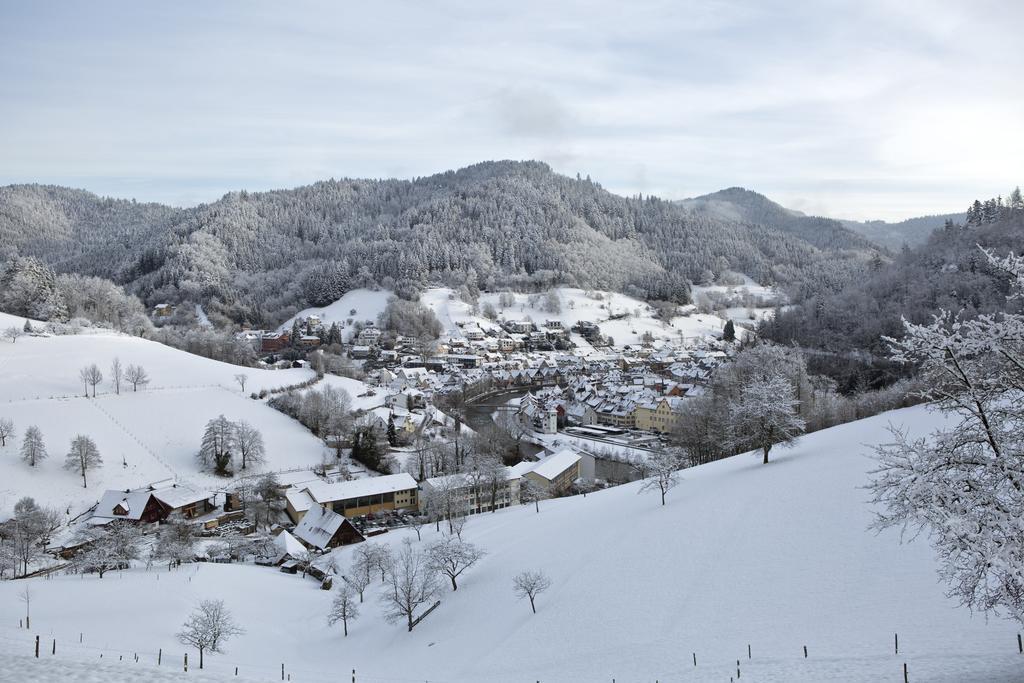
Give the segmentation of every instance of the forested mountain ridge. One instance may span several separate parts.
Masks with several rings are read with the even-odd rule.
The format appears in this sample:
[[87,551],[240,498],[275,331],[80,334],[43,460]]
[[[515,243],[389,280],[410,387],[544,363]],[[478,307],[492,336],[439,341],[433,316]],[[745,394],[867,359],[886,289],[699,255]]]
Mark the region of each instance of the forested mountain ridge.
[[[307,304],[319,305],[353,287],[378,283],[405,294],[431,282],[486,288],[538,289],[555,283],[627,292],[648,299],[687,300],[689,282],[705,282],[728,270],[742,272],[766,284],[781,284],[797,299],[822,290],[835,291],[865,271],[878,252],[868,242],[814,243],[771,226],[723,219],[652,197],[620,197],[589,180],[558,175],[542,162],[488,162],[415,180],[329,180],[294,189],[256,193],[232,192],[216,202],[186,209],[99,198],[81,191],[39,186],[11,186],[0,192],[0,235],[11,235],[6,257],[33,255],[58,270],[103,275],[137,293],[146,301],[198,301],[233,319],[257,323],[272,322]],[[44,240],[29,237],[40,230]]]
[[811,216],[783,207],[760,194],[740,187],[732,187],[709,194],[681,201],[681,204],[693,210],[724,219],[768,226],[796,236],[813,245],[823,249],[841,249],[870,250],[878,248],[870,240],[846,227],[839,221],[830,218]]
[[837,357],[870,356],[877,360],[886,356],[887,345],[883,337],[899,338],[903,333],[902,318],[923,325],[941,310],[956,312],[967,320],[984,313],[1021,310],[1022,302],[1018,299],[1008,299],[1010,284],[1008,276],[990,265],[982,250],[990,250],[1000,256],[1019,251],[1024,241],[1024,202],[1016,190],[1009,202],[983,215],[968,214],[969,220],[964,224],[949,222],[920,247],[901,251],[891,263],[875,263],[870,276],[850,283],[839,292],[820,292],[761,324],[760,334],[774,341],[828,353],[819,371],[827,366],[845,389],[853,389],[856,383],[881,384],[895,372],[907,372],[881,363],[873,363],[881,372],[866,371],[860,362],[845,366]]

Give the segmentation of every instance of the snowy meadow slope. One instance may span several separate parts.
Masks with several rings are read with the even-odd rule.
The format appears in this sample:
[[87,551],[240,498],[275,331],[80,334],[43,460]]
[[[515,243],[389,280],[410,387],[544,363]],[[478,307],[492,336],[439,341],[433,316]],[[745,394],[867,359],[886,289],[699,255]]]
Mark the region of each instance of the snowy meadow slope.
[[[14,420],[17,436],[0,449],[0,517],[5,517],[19,498],[28,494],[41,503],[55,505],[75,516],[96,501],[105,489],[134,487],[169,478],[177,478],[203,486],[222,486],[226,480],[201,472],[195,457],[206,422],[222,413],[230,420],[245,420],[260,428],[268,451],[266,462],[254,471],[308,467],[318,463],[324,450],[323,444],[298,423],[261,403],[247,398],[248,393],[304,381],[310,377],[310,370],[262,370],[235,366],[182,352],[155,342],[109,332],[96,332],[82,335],[50,337],[22,337],[15,343],[0,343],[0,417]],[[144,365],[152,382],[136,393],[126,384],[117,396],[107,379],[97,387],[97,397],[85,399],[78,369],[95,362],[106,376],[115,356],[124,364]],[[62,468],[71,438],[79,433],[92,437],[104,461],[101,468],[89,473],[87,489],[82,486],[81,477]],[[39,426],[50,456],[33,469],[19,458],[20,439],[29,425]],[[244,396],[233,376],[241,372],[249,376]],[[6,327],[14,317],[4,315],[0,327]]]
[[[1024,659],[1017,654],[1016,625],[999,619],[974,616],[947,599],[936,577],[934,557],[925,540],[901,546],[898,533],[868,531],[871,513],[863,487],[873,463],[867,444],[885,441],[889,422],[919,433],[932,429],[943,419],[919,406],[808,435],[792,450],[774,452],[767,467],[749,454],[684,471],[665,508],[635,483],[587,496],[542,502],[539,515],[526,506],[470,519],[463,536],[490,554],[461,578],[458,592],[443,589],[441,606],[412,631],[383,622],[375,584],[347,639],[325,623],[331,597],[313,581],[254,566],[193,565],[176,572],[135,570],[100,578],[73,576],[31,581],[35,632],[69,643],[82,632],[89,647],[155,653],[161,647],[178,662],[184,650],[173,636],[196,599],[222,597],[248,631],[230,643],[226,654],[209,657],[211,672],[234,672],[262,680],[279,680],[281,662],[286,662],[296,681],[334,681],[354,667],[362,680],[501,681],[723,681],[734,675],[739,658],[743,681],[898,681],[905,661],[913,681],[1018,681],[1024,679]],[[511,577],[523,569],[542,569],[552,578],[552,588],[539,596],[536,616],[512,595]],[[9,619],[0,624],[0,648],[29,653],[31,633],[12,628]],[[22,582],[0,584],[0,604],[6,614],[15,614]],[[96,658],[99,651],[68,645],[57,657]],[[367,542],[397,545],[415,533],[391,532]],[[334,551],[340,567],[348,564],[353,547]],[[437,537],[432,528],[424,531],[423,546]],[[899,633],[900,655],[893,654],[893,634]]]

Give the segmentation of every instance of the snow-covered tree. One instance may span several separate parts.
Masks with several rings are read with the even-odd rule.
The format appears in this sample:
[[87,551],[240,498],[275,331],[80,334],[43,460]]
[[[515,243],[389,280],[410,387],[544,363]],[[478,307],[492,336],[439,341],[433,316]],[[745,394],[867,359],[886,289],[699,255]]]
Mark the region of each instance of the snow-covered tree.
[[427,555],[416,549],[407,538],[400,551],[393,557],[389,568],[386,573],[387,585],[380,598],[384,606],[385,618],[390,622],[405,620],[409,632],[413,630],[417,609],[435,599],[439,590],[437,573],[430,565]]
[[371,584],[375,567],[373,553],[368,550],[369,544],[364,543],[357,547],[351,566],[348,571],[342,578],[359,596],[359,601],[363,602],[365,590]]
[[103,378],[103,374],[96,364],[92,364],[84,367],[80,370],[80,377],[86,387],[86,397],[88,397],[88,388],[92,387],[92,395],[95,399],[96,393],[96,386],[102,382]]
[[353,589],[348,583],[342,583],[337,589],[330,609],[328,613],[328,624],[333,625],[340,621],[343,625],[344,636],[347,637],[348,631],[348,623],[358,618],[359,614],[359,604],[354,600]]
[[550,489],[525,476],[520,481],[520,487],[519,491],[521,504],[525,505],[531,503],[535,505],[535,512],[539,513],[539,501],[544,500],[551,497]]
[[681,453],[673,449],[666,449],[662,448],[655,451],[651,456],[646,459],[646,471],[647,475],[638,492],[652,491],[659,491],[661,498],[661,505],[665,505],[666,494],[678,484],[678,470],[684,466],[685,461]]
[[7,524],[6,529],[11,540],[13,553],[22,575],[27,575],[30,565],[43,554],[43,546],[46,540],[61,524],[61,516],[55,509],[39,506],[32,497],[23,497],[16,502],[13,510],[14,516]]
[[217,474],[226,475],[233,459],[233,451],[236,446],[236,432],[235,425],[221,414],[207,423],[197,457],[203,465],[212,466]]
[[92,439],[84,435],[78,435],[72,440],[70,449],[65,460],[65,469],[80,472],[83,482],[83,487],[87,489],[87,471],[102,465],[102,459],[95,443]]
[[151,556],[153,560],[166,561],[169,568],[192,560],[195,555],[195,537],[192,526],[178,513],[169,517],[158,529],[156,541]]
[[144,386],[150,382],[147,371],[140,365],[129,364],[125,371],[125,379],[128,383],[132,384],[133,392],[137,392],[139,386]]
[[[915,528],[929,535],[940,559],[940,575],[950,585],[949,594],[971,609],[1005,615],[1024,623],[1024,427],[1024,313],[997,313],[966,320],[945,312],[924,326],[905,322],[903,339],[888,339],[893,361],[917,364],[924,376],[933,408],[951,418],[951,425],[924,436],[912,437],[905,431],[894,427],[892,442],[877,447],[879,463],[870,486],[875,502],[884,508],[875,521],[876,528],[898,526]],[[1009,275],[1013,286],[1012,298],[1024,298],[1024,257],[1010,256],[1002,259],[986,252],[990,265]]]
[[536,613],[535,600],[538,595],[551,587],[551,580],[543,571],[537,570],[528,570],[520,573],[515,576],[513,582],[514,592],[519,599],[528,598],[534,615]]
[[222,652],[226,641],[235,636],[244,634],[245,630],[237,624],[222,600],[202,600],[189,616],[177,636],[180,642],[198,649],[200,656],[199,669],[203,668],[204,655],[206,651],[217,653]]
[[235,382],[239,385],[241,393],[245,393],[245,387],[248,380],[248,375],[244,373],[239,373],[234,375]]
[[26,461],[29,465],[33,467],[48,456],[41,431],[37,426],[33,425],[27,428],[24,434],[20,451],[22,459]]
[[96,572],[101,579],[107,571],[130,567],[131,562],[140,558],[141,531],[135,523],[124,520],[115,520],[103,528],[87,530],[83,539],[88,545],[74,557],[74,565],[79,572]]
[[15,429],[13,420],[9,418],[0,418],[0,447],[6,447],[6,439],[15,437]]
[[115,391],[115,394],[119,395],[122,383],[125,381],[125,371],[119,358],[115,357],[111,364],[110,371],[110,378],[111,384]]
[[265,448],[263,438],[260,431],[246,421],[235,422],[235,443],[241,462],[241,469],[245,469],[250,465],[262,463],[265,459]]
[[16,340],[24,334],[23,331],[16,326],[11,326],[6,328],[4,332],[4,337],[8,339],[13,343],[16,343]]
[[458,589],[457,579],[465,571],[469,569],[485,556],[486,552],[473,544],[452,536],[446,536],[428,547],[428,560],[431,567],[436,571],[448,577],[451,583],[453,592]]
[[763,452],[763,464],[768,464],[769,453],[774,445],[792,446],[807,424],[798,414],[799,403],[795,398],[792,386],[784,376],[770,373],[768,376],[756,377],[742,390],[740,398],[729,407],[729,432],[730,442],[735,450],[759,449]]

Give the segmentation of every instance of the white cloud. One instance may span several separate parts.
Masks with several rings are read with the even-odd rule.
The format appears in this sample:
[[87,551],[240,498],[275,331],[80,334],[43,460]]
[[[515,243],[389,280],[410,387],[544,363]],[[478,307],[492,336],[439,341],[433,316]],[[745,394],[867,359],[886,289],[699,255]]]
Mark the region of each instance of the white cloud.
[[1024,96],[1014,83],[1024,61],[1016,32],[1024,16],[1020,3],[911,2],[744,3],[737,0],[654,1],[641,3],[528,1],[498,6],[461,0],[364,4],[241,2],[151,5],[112,0],[103,3],[31,4],[6,9],[0,34],[0,182],[55,182],[79,185],[99,192],[181,204],[214,199],[229,189],[289,186],[329,176],[418,176],[491,158],[542,158],[564,173],[586,172],[614,192],[655,192],[675,199],[740,184],[777,198],[855,218],[889,218],[961,208],[974,197],[1004,192],[1024,176],[1019,129]]

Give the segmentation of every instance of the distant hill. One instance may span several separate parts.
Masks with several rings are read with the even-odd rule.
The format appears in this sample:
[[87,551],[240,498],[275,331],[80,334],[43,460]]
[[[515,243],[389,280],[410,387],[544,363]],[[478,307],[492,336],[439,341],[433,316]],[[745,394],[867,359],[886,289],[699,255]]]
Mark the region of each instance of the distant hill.
[[781,206],[763,195],[743,188],[734,187],[691,199],[682,200],[680,204],[694,210],[725,220],[763,224],[795,235],[821,248],[847,248],[862,249],[877,245],[894,252],[899,251],[904,245],[912,247],[922,245],[935,230],[944,226],[948,220],[963,224],[967,215],[963,213],[921,216],[894,223],[883,221],[858,221],[810,216],[798,211]]
[[925,243],[933,232],[942,227],[949,221],[962,224],[966,218],[966,213],[955,213],[953,214],[932,215],[913,218],[893,223],[879,220],[863,222],[848,220],[841,221],[845,227],[866,237],[874,243],[896,251],[905,246],[914,247]]
[[376,284],[408,296],[430,284],[487,289],[506,287],[533,291],[557,284],[621,292],[645,299],[687,300],[690,282],[705,282],[726,271],[742,272],[765,284],[782,285],[795,300],[819,290],[835,291],[861,274],[878,251],[869,241],[828,220],[823,233],[809,218],[778,225],[698,211],[653,197],[618,197],[596,183],[556,174],[544,163],[499,161],[411,180],[330,180],[294,189],[258,193],[232,192],[214,203],[183,209],[100,198],[86,192],[46,186],[0,187],[0,232],[5,246],[0,256],[33,255],[59,270],[102,275],[128,287],[149,303],[192,301],[236,320],[264,324],[280,322],[306,306],[326,305],[350,289]]
[[821,249],[844,250],[874,250],[877,246],[868,239],[845,226],[842,222],[829,218],[808,216],[800,212],[785,208],[760,194],[740,187],[732,187],[711,194],[680,201],[682,205],[692,210],[725,220],[762,225],[793,235]]

